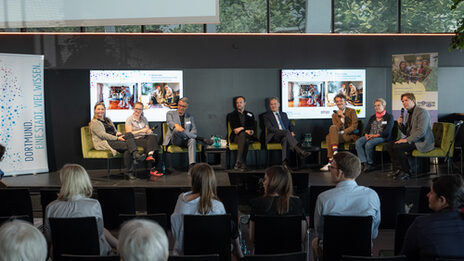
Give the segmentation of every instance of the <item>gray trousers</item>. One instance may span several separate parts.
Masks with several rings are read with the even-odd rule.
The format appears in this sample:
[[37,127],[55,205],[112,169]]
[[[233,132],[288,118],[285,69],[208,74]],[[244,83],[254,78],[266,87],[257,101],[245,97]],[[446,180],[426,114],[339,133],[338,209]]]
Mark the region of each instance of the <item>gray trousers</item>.
[[188,148],[188,152],[189,164],[197,163],[196,162],[196,140],[193,138],[189,138],[185,133],[181,132],[173,132],[170,143],[177,146],[186,147]]

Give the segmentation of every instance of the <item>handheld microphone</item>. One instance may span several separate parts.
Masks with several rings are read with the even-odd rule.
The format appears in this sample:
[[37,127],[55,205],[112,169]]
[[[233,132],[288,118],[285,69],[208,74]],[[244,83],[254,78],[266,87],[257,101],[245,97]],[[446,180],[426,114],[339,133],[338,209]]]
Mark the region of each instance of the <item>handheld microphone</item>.
[[404,113],[405,109],[403,108],[401,108],[401,109],[400,117],[403,118],[404,118]]
[[338,114],[338,110],[333,110],[333,113],[336,114],[340,117],[340,115],[338,115]]

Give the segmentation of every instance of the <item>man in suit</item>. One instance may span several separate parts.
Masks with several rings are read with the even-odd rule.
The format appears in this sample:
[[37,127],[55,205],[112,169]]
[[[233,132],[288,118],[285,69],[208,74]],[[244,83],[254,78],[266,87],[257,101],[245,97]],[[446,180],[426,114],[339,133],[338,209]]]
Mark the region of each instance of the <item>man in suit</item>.
[[166,135],[163,142],[163,146],[171,145],[170,144],[188,148],[188,153],[189,163],[190,167],[196,163],[196,141],[198,140],[210,145],[212,144],[211,140],[210,140],[197,136],[197,129],[194,120],[193,116],[186,112],[188,108],[188,97],[182,97],[178,103],[178,107],[176,111],[168,111],[166,117],[167,117],[166,121],[168,128]]
[[265,126],[267,130],[267,134],[265,140],[266,144],[270,142],[276,142],[281,143],[282,147],[282,165],[287,165],[287,150],[289,146],[292,150],[296,151],[301,158],[304,158],[310,155],[310,153],[303,150],[297,146],[298,142],[295,138],[294,127],[290,122],[285,112],[279,112],[280,104],[275,96],[269,99],[269,103],[270,111],[266,112],[263,116]]
[[236,110],[228,114],[228,121],[230,125],[232,131],[230,135],[230,140],[238,144],[237,158],[236,162],[234,166],[234,170],[239,170],[244,171],[246,168],[246,158],[248,150],[248,145],[255,139],[253,135],[254,135],[256,128],[256,124],[255,119],[253,113],[245,110],[246,102],[245,98],[243,96],[239,96],[235,98],[235,104]]
[[355,110],[346,106],[346,96],[340,93],[335,96],[334,100],[338,108],[332,115],[332,124],[329,129],[329,133],[326,137],[326,141],[328,154],[329,163],[320,169],[322,171],[329,171],[329,167],[333,159],[333,155],[338,153],[338,144],[352,141],[356,141],[359,137],[356,133],[358,127],[358,119]]
[[433,149],[435,143],[433,133],[431,127],[431,122],[429,114],[426,110],[420,107],[416,106],[416,99],[413,93],[405,93],[401,95],[401,99],[403,106],[407,111],[406,119],[404,121],[402,113],[397,120],[401,131],[406,137],[388,144],[387,147],[393,166],[394,171],[392,175],[396,180],[399,176],[403,181],[409,178],[411,173],[406,152],[410,152],[416,149],[421,152],[427,152]]

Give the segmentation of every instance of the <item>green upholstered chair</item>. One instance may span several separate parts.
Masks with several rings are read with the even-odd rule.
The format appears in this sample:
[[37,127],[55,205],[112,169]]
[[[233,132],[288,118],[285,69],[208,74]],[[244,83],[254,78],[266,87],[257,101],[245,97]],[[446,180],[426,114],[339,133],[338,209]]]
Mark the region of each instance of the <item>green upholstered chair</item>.
[[[417,158],[420,157],[432,158],[430,157],[439,158],[446,158],[449,149],[449,158],[447,166],[448,166],[448,174],[450,174],[452,159],[454,151],[454,142],[453,142],[455,131],[455,125],[451,123],[439,122],[435,122],[432,129],[435,141],[435,148],[428,152],[422,153],[417,150],[413,150],[412,155],[415,158],[417,166]],[[438,174],[438,167],[439,166],[435,165],[436,169],[436,174]],[[417,173],[417,167],[416,170]]]
[[[340,143],[339,146],[339,150],[347,150],[347,151],[351,150],[355,150],[355,141],[351,141],[353,142]],[[358,126],[357,130],[359,131],[359,135],[361,135],[363,132],[364,128],[363,123],[363,121],[359,120],[358,121]],[[325,138],[321,142],[321,152],[322,150],[322,149],[326,149],[328,148],[327,145]],[[321,153],[320,151],[319,153]]]
[[[266,165],[268,165],[269,164],[270,152],[271,151],[279,150],[282,151],[282,148],[281,143],[273,142],[268,142],[265,147],[266,151],[267,158],[266,159]],[[266,127],[264,127],[264,133],[265,131],[264,137],[264,141],[268,140],[267,139],[267,132],[268,132]],[[295,121],[291,119],[291,123],[294,127],[295,125]]]
[[112,152],[109,150],[96,150],[93,145],[92,136],[90,132],[89,126],[84,126],[82,127],[81,128],[81,138],[83,158],[86,159],[105,159],[107,164],[107,177],[109,177],[110,173],[110,160],[113,159],[120,158],[123,156],[119,153],[115,156],[113,156]]
[[[233,142],[231,142],[230,137],[231,132],[232,134],[232,129],[231,129],[229,120],[227,118],[227,138],[228,150],[231,151],[237,151],[238,149],[238,144]],[[261,143],[258,141],[252,142],[254,143],[249,144],[248,150],[251,151],[255,151],[256,160],[255,164],[258,165],[258,158],[259,152],[261,149]],[[257,132],[255,132],[253,136],[257,139]],[[230,161],[230,156],[229,159]]]
[[[376,145],[375,150],[381,153],[381,169],[383,172],[384,168],[384,154],[383,152],[387,150],[387,146],[388,142],[384,142],[386,143],[383,143]],[[402,134],[399,128],[398,122],[396,121],[395,121],[393,126],[392,133],[392,140],[395,141],[401,139]]]
[[[188,153],[188,149],[187,147],[183,147],[170,144],[172,145],[162,146],[163,150],[164,153]],[[163,122],[162,125],[163,141],[168,129],[167,123]],[[197,153],[201,152],[202,150],[202,145],[197,142],[196,147]],[[165,156],[166,154],[163,154],[163,161],[165,161]]]

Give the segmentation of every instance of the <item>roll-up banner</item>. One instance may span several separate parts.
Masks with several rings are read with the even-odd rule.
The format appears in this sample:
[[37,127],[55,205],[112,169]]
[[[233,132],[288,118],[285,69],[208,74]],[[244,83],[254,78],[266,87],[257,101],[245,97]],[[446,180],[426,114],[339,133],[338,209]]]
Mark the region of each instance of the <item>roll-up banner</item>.
[[6,176],[21,174],[32,174],[44,172],[48,172],[48,167],[45,123],[44,88],[43,80],[44,72],[44,55],[4,54],[0,53],[0,138],[0,142],[6,149],[4,157],[0,162],[0,169],[4,172]]

